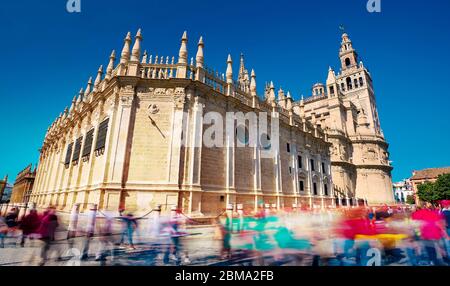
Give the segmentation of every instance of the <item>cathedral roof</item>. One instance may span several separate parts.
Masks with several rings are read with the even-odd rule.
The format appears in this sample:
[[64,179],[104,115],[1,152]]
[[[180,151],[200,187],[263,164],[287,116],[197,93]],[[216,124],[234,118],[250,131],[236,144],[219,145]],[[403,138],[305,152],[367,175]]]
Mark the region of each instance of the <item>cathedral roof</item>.
[[432,168],[413,172],[413,177],[410,179],[415,180],[434,179],[436,179],[439,175],[446,174],[450,173],[450,167],[447,167],[443,168]]

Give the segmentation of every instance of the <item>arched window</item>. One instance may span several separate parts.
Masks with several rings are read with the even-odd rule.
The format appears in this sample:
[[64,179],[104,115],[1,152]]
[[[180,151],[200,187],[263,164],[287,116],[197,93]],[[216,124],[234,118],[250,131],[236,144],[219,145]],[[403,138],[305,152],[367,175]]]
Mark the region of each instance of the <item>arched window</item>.
[[362,77],[360,77],[359,80],[359,85],[362,87],[364,84],[364,82]]
[[341,83],[341,90],[344,91],[345,91],[345,84],[343,83]]
[[352,81],[350,77],[349,76],[346,80],[347,84],[347,88],[348,90],[352,90],[353,86],[352,85]]
[[334,95],[334,87],[332,86],[330,86],[329,91],[331,95]]
[[354,82],[355,89],[356,88],[358,88],[358,81],[355,77]]
[[346,68],[347,66],[348,68],[351,64],[350,58],[346,58],[345,61]]

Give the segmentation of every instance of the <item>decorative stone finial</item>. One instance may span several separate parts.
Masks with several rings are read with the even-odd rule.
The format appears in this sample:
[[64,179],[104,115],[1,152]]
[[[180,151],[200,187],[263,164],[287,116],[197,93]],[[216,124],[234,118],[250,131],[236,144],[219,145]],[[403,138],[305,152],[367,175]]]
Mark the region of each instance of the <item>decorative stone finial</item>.
[[124,41],[124,45],[121,53],[120,64],[127,64],[130,58],[130,48],[131,38],[131,34],[132,33],[128,32]]
[[240,55],[240,61],[239,72],[238,77],[241,78],[244,76],[246,69],[245,71],[245,66],[244,55],[242,52]]
[[288,92],[286,98],[286,109],[290,111],[293,109],[293,100],[289,91]]
[[226,76],[227,83],[231,84],[233,83],[233,79],[232,64],[232,59],[230,54],[229,54],[227,59],[227,63]]
[[148,54],[147,56],[147,51],[145,50],[143,54],[143,56],[141,62],[143,64],[147,64],[147,60]]
[[188,40],[187,35],[187,31],[184,31],[181,42],[181,46],[179,52],[179,56],[178,63],[181,64],[187,64],[187,42]]
[[276,99],[275,94],[275,90],[274,85],[272,80],[270,83],[269,89],[268,102],[270,103],[274,103]]
[[255,72],[252,68],[251,74],[250,91],[252,96],[256,97],[257,96],[256,85],[256,77]]
[[141,44],[142,38],[141,29],[138,29],[137,33],[135,37],[135,42],[132,49],[131,61],[134,62],[139,62],[140,55],[141,49]]
[[86,89],[84,93],[84,97],[86,97],[90,94],[91,90],[92,82],[92,77],[90,77],[88,81],[88,83]]
[[332,84],[334,84],[336,80],[336,78],[334,70],[330,67],[329,68],[328,74],[326,82],[327,85]]
[[96,92],[101,81],[103,73],[103,65],[100,65],[99,70],[98,68],[97,76],[94,82],[94,89]]
[[285,98],[285,94],[282,88],[280,86],[280,88],[278,92],[278,100],[284,100]]
[[77,105],[82,101],[84,96],[82,95],[84,95],[83,88],[81,88],[78,94],[78,97],[76,101],[76,105]]
[[115,54],[115,50],[113,50],[110,56],[108,66],[107,66],[105,79],[109,80],[111,78],[113,69],[114,69],[114,64],[116,56]]
[[203,39],[204,38],[200,37],[198,45],[198,49],[196,57],[196,67],[199,68],[203,68],[204,64],[204,52],[203,50],[204,46]]

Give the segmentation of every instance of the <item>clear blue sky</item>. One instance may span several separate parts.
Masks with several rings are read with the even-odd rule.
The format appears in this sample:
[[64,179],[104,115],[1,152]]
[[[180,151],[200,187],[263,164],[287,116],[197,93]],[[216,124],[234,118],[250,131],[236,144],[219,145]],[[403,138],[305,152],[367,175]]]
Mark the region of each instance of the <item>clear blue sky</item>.
[[281,85],[286,90],[290,90],[296,100],[302,94],[308,95],[313,82],[325,81],[329,64],[338,69],[338,50],[340,42],[339,24],[344,24],[360,55],[372,73],[382,127],[390,146],[391,159],[395,168],[393,175],[395,181],[410,176],[412,170],[417,169],[450,165],[450,111],[449,73],[450,65],[450,0],[422,0],[416,1],[382,0],[382,13],[371,14],[365,9],[367,0],[267,1],[185,1],[117,1],[81,0],[82,12],[78,14],[66,13],[66,0],[48,1],[19,1],[7,0],[0,3],[1,60],[0,109],[1,136],[0,141],[0,178],[7,174],[14,180],[17,173],[28,164],[37,162],[39,149],[48,126],[70,102],[79,89],[86,86],[88,76],[94,76],[99,65],[106,65],[111,49],[120,52],[126,32],[131,31],[133,36],[138,28],[142,27],[144,38],[143,47],[152,54],[176,56],[179,48],[179,40],[183,31],[187,29],[189,38],[189,57],[194,56],[199,35],[204,35],[206,65],[225,71],[227,54],[231,53],[236,63],[241,52],[245,53],[248,67],[256,69],[258,89],[262,90],[265,81],[273,80],[277,88]]

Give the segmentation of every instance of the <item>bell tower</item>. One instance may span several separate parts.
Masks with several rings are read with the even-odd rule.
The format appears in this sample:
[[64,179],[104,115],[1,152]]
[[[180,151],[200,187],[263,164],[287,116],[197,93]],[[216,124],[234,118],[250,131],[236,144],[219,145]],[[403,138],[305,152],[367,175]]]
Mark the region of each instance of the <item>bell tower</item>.
[[[360,59],[347,33],[343,33],[341,45],[339,52],[339,56],[341,64],[341,69],[337,76],[335,76],[338,90],[340,94],[353,103],[357,107],[358,111],[366,114],[370,129],[373,134],[382,135],[378,114],[374,90],[372,82],[371,74]],[[333,76],[329,74],[329,78],[333,78]]]
[[347,128],[348,135],[351,142],[352,158],[351,162],[356,168],[356,187],[355,191],[356,197],[364,198],[368,200],[369,204],[374,205],[385,203],[394,203],[392,188],[391,175],[392,167],[389,160],[388,144],[385,139],[381,129],[371,74],[361,61],[347,33],[343,33],[339,56],[341,64],[341,71],[336,75],[330,70],[327,85],[330,89],[337,84],[338,96],[345,102],[349,102],[357,111],[356,119],[353,123],[356,128]]
[[358,55],[355,49],[353,48],[352,43],[347,33],[344,33],[342,36],[341,48],[340,49],[339,55],[341,62],[341,68],[342,70],[346,70],[352,68],[357,67],[358,63]]

